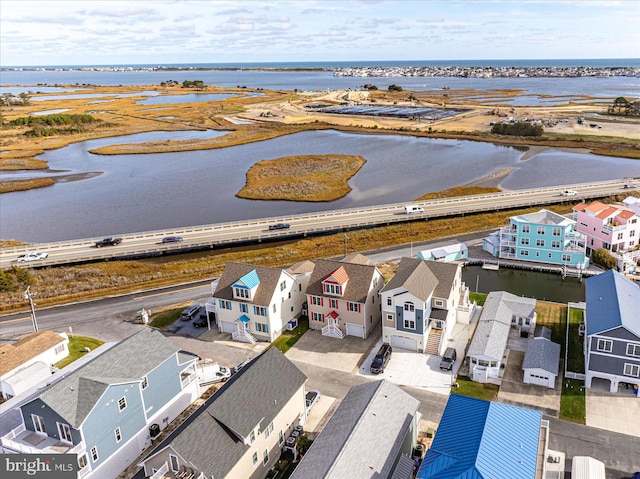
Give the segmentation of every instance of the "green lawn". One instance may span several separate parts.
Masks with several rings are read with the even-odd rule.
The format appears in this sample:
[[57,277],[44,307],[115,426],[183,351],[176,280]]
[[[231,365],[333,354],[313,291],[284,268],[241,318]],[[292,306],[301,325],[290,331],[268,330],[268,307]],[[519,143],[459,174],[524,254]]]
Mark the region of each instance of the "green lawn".
[[585,424],[586,412],[586,408],[585,389],[583,381],[570,379],[563,380],[560,409],[560,419]]
[[455,379],[459,386],[458,388],[453,388],[452,393],[475,398],[491,401],[495,399],[499,390],[499,386],[487,383],[480,383],[472,381],[470,378],[463,376],[459,376]]
[[299,320],[298,326],[294,330],[288,331],[283,331],[281,335],[273,341],[272,345],[279,349],[283,354],[287,352],[309,328],[309,322],[307,316],[302,316]]
[[177,320],[184,308],[175,308],[164,311],[158,314],[150,321],[149,325],[156,328],[161,329],[165,328],[173,323]]
[[57,368],[61,369],[86,354],[85,347],[93,350],[103,344],[104,342],[94,338],[74,335],[69,335],[69,356],[54,364]]
[[567,369],[570,371],[580,373],[584,373],[584,345],[583,340],[584,336],[580,336],[578,331],[580,322],[583,321],[584,315],[584,310],[576,308],[569,308],[569,331],[568,346]]
[[483,306],[485,302],[488,295],[487,294],[470,292],[469,297],[471,302],[476,302],[478,306]]

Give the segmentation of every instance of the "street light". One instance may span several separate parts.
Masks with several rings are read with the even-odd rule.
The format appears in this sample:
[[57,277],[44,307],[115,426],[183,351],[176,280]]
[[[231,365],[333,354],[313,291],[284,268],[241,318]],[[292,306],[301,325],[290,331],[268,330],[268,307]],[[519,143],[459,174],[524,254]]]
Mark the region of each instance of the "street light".
[[30,291],[30,286],[28,286],[24,293],[24,299],[29,301],[30,305],[31,313],[32,324],[33,323],[34,332],[38,332],[38,327],[36,317],[35,308],[35,304],[32,299]]

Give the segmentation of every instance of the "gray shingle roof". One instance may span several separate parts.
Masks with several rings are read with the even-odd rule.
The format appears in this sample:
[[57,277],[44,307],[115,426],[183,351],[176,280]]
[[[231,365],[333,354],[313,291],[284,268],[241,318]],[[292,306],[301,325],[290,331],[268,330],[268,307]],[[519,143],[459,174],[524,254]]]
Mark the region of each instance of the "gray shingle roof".
[[377,268],[373,266],[365,265],[329,260],[318,260],[311,276],[307,290],[307,294],[318,296],[323,296],[322,281],[326,279],[329,275],[342,266],[349,277],[349,279],[342,298],[348,301],[364,303],[367,299],[370,286]]
[[145,328],[123,340],[70,375],[54,384],[39,395],[40,399],[76,428],[80,426],[101,396],[110,384],[115,384],[141,381],[143,377],[178,351],[178,347],[156,330]]
[[214,296],[217,299],[235,300],[232,285],[245,275],[255,269],[260,281],[252,301],[244,301],[246,302],[262,306],[269,306],[271,300],[276,289],[281,274],[283,270],[279,268],[273,268],[241,263],[235,263],[231,262],[226,264],[225,268],[216,288]]
[[[261,430],[268,425],[280,412],[282,408],[304,384],[308,378],[276,348],[272,347],[259,356],[234,376],[219,390],[178,429],[152,453],[152,455],[170,446],[184,459],[190,462],[207,477],[225,477],[249,448],[237,434],[247,438],[251,431],[260,423]],[[303,398],[301,394],[301,410]]]
[[293,473],[290,479],[306,479],[383,478],[389,477],[399,453],[411,422],[419,406],[420,402],[385,379],[352,387],[335,412]]
[[423,301],[427,300],[432,293],[434,297],[444,298],[448,298],[453,285],[454,278],[458,270],[461,266],[456,263],[445,263],[422,260],[411,258],[402,258],[400,262],[396,273],[384,287],[382,292],[398,288],[404,288],[410,293]]
[[497,360],[501,360],[507,343],[512,316],[532,317],[535,309],[536,300],[531,298],[522,298],[507,292],[490,292],[484,304],[479,321],[467,354],[469,356],[484,356]]
[[522,369],[541,369],[551,373],[557,376],[559,368],[560,345],[549,340],[543,337],[534,337],[528,341],[527,348],[524,358]]

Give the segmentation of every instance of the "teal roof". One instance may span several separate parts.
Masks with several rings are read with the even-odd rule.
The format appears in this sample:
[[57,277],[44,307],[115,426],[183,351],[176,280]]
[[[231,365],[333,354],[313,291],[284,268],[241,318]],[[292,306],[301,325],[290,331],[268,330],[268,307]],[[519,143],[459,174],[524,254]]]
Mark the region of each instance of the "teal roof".
[[613,270],[588,278],[585,283],[586,287],[587,335],[598,334],[622,326],[640,338],[640,316],[637,312],[640,301],[640,288],[632,281],[628,279],[623,275]]
[[535,479],[539,431],[542,416],[540,412],[508,405],[452,394],[449,399],[432,446],[427,452],[416,477],[422,479]]
[[238,320],[245,324],[249,322],[250,322],[250,318],[247,316],[243,314],[236,320]]
[[248,289],[252,289],[260,284],[260,280],[257,273],[256,269],[254,269],[243,276],[237,281],[233,285],[233,287],[237,287],[241,288],[244,287]]

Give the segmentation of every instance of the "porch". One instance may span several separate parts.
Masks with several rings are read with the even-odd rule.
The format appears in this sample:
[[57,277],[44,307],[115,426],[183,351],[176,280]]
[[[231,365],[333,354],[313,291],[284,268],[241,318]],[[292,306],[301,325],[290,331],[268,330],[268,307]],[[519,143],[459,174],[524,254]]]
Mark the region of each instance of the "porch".
[[236,330],[232,332],[232,339],[236,341],[253,344],[257,341],[256,337],[251,334],[249,330],[248,326],[250,322],[250,318],[244,314],[235,320]]
[[21,424],[0,439],[0,442],[3,447],[18,453],[31,454],[75,454],[82,455],[86,450],[86,446],[84,442],[74,445],[46,435],[37,433],[26,429],[25,425]]

